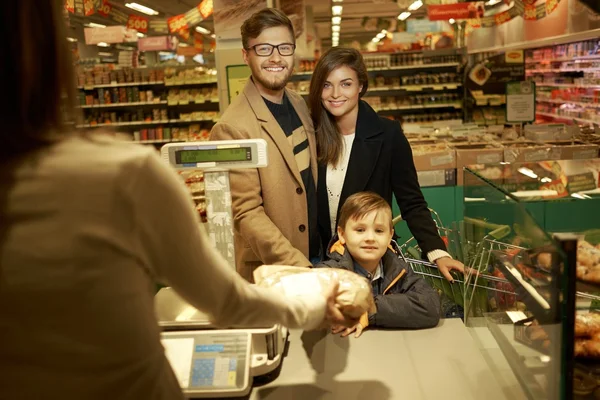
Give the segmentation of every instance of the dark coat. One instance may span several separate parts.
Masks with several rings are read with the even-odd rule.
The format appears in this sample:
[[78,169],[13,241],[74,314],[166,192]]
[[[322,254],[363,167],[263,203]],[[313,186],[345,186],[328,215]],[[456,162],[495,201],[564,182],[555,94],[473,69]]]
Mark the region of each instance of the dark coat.
[[[438,249],[446,250],[445,244],[440,237],[420,188],[409,142],[404,135],[399,122],[382,118],[365,102],[360,100],[355,139],[353,143],[346,176],[340,198],[337,214],[339,219],[339,209],[350,195],[363,191],[371,191],[379,194],[392,206],[392,194],[394,194],[402,216],[419,245],[425,258],[428,252]],[[319,165],[318,196],[319,229],[324,250],[335,232],[331,232],[327,189],[326,184],[326,165]]]
[[[437,327],[440,317],[440,296],[423,278],[418,275],[393,251],[388,249],[382,258],[384,280],[383,281],[383,294],[374,296],[377,309],[377,313],[369,315],[369,325],[377,327],[403,329],[409,328],[414,329]],[[338,268],[354,271],[354,261],[344,245],[342,255],[337,249],[327,253],[326,260],[316,265],[317,268],[321,267]],[[334,248],[341,248],[337,244]],[[337,239],[336,235],[332,241]]]

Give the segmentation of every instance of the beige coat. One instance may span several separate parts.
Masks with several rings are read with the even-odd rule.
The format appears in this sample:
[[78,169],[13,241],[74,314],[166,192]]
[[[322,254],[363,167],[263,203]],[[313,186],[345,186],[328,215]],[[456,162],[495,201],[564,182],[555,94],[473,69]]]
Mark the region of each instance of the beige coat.
[[[234,226],[234,235],[237,271],[245,278],[252,282],[252,270],[262,264],[274,264],[304,266],[310,266],[309,258],[308,213],[304,186],[292,149],[285,134],[268,108],[253,82],[250,78],[242,93],[231,104],[211,131],[211,140],[251,139],[262,138],[267,142],[269,164],[266,168],[238,170],[230,172]],[[313,178],[317,181],[316,143],[314,131],[308,109],[303,99],[297,94],[286,89],[286,94],[302,122],[308,137]]]

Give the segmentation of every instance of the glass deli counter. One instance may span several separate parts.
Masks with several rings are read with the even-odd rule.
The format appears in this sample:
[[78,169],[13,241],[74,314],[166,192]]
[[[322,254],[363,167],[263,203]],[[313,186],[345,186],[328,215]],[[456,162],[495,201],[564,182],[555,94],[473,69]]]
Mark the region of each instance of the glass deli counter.
[[[465,277],[463,295],[465,324],[479,343],[492,342],[487,359],[492,369],[503,363],[508,364],[529,399],[600,399],[600,275],[600,194],[599,183],[600,159],[517,163],[505,163],[470,166],[464,169],[463,205],[464,219],[460,227],[461,258],[469,268]],[[499,350],[494,357],[491,346]]]

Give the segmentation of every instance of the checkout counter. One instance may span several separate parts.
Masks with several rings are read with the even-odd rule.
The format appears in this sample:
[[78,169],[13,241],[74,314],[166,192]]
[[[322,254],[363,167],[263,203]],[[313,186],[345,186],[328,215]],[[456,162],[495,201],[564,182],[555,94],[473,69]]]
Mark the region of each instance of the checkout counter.
[[[161,290],[156,297],[157,316],[163,329],[162,339],[170,362],[188,398],[239,398],[255,400],[311,400],[316,399],[365,400],[427,399],[438,400],[517,400],[525,398],[515,377],[504,374],[500,381],[460,319],[445,319],[434,329],[408,331],[368,330],[358,339],[351,337],[343,338],[325,331],[304,332],[275,326],[262,329],[247,329],[239,327],[219,331],[211,326],[202,314],[192,309],[167,288]],[[173,144],[163,147],[163,157],[176,168],[197,167],[219,167],[225,155],[242,157],[236,162],[254,161],[253,168],[267,163],[266,159],[256,159],[255,152],[264,158],[267,154],[261,143],[255,141],[243,151],[231,150],[235,143],[230,143],[220,151],[217,142]],[[228,175],[219,178],[228,185]]]

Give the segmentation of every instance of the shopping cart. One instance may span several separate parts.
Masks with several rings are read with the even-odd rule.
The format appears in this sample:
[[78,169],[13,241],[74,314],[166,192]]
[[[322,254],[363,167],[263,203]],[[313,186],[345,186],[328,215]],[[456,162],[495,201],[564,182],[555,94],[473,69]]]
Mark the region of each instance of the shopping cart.
[[[509,282],[502,277],[491,274],[483,265],[490,262],[491,250],[495,250],[495,246],[489,246],[487,239],[481,242],[471,242],[460,234],[461,230],[455,224],[455,228],[445,228],[437,212],[430,209],[431,214],[439,234],[452,257],[463,262],[467,266],[465,275],[451,272],[454,279],[454,284],[450,284],[439,270],[436,264],[422,259],[421,251],[415,238],[411,237],[399,247],[400,256],[412,269],[416,273],[420,275],[435,289],[442,295],[442,314],[447,317],[460,317],[465,319],[470,315],[480,315],[489,310],[490,303],[506,303],[506,296],[515,296]],[[482,221],[488,229],[493,228],[491,238],[506,236],[506,228],[510,231],[510,227],[502,227],[486,223]],[[392,220],[394,226],[403,220],[400,214]],[[478,268],[474,269],[475,264]]]

